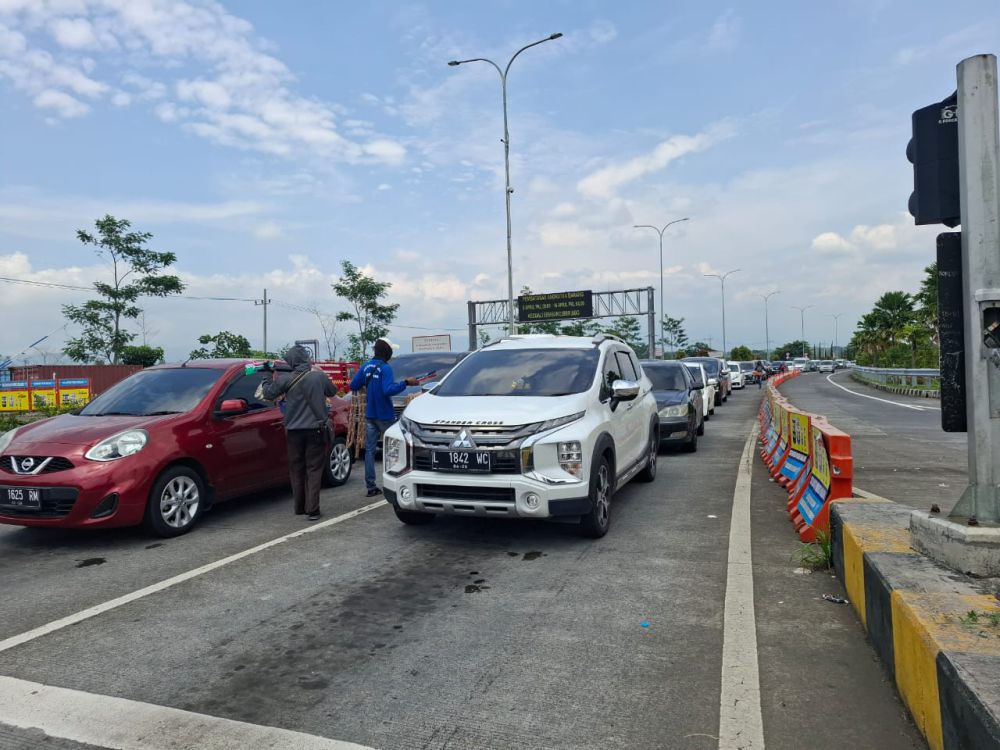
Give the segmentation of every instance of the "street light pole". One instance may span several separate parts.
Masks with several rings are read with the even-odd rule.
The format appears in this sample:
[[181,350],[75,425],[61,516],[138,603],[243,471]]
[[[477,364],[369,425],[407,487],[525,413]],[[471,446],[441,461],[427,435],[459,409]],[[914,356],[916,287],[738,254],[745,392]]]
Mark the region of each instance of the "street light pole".
[[770,344],[769,335],[768,312],[768,301],[770,297],[780,292],[779,290],[775,290],[765,295],[758,295],[764,300],[765,314],[765,343],[766,353],[765,358],[770,361]]
[[833,317],[835,321],[835,349],[839,349],[839,317],[843,316],[843,313],[836,314],[832,314],[831,317]]
[[814,305],[810,305],[802,307],[792,305],[790,308],[800,310],[800,326],[801,324],[800,335],[803,348],[801,356],[806,357],[805,349],[806,343],[804,333],[804,311],[816,306]]
[[717,278],[721,281],[722,304],[722,323],[723,345],[723,359],[728,361],[727,356],[726,328],[725,307],[725,281],[728,276],[741,270],[742,269],[734,269],[722,274],[704,274],[704,276]]
[[512,236],[511,213],[511,197],[509,154],[509,138],[507,104],[507,75],[513,62],[523,51],[548,41],[563,37],[562,33],[554,33],[544,39],[526,45],[514,53],[503,70],[492,60],[485,58],[474,58],[462,60],[453,60],[448,62],[449,66],[458,66],[466,63],[479,61],[488,63],[495,68],[500,76],[502,88],[503,118],[504,130],[503,140],[504,148],[505,174],[506,241],[507,249],[509,320],[510,335],[514,334],[516,330],[513,288],[511,234]]
[[[661,228],[651,225],[634,225],[634,228],[648,228],[657,232],[659,237],[659,265],[660,287],[660,339],[663,349],[661,353],[661,359],[665,357],[665,335],[663,327],[663,317],[665,313],[664,306],[664,289],[663,266],[663,234],[671,225],[689,220],[689,216],[669,222]],[[655,352],[650,354],[655,358]]]

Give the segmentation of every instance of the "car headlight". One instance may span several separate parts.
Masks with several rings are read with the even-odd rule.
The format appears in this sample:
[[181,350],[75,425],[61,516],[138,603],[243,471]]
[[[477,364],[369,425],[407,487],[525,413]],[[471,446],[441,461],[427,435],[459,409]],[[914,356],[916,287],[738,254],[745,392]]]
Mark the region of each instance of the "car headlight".
[[0,434],[0,453],[1,455],[11,443],[15,435],[20,428],[15,428]]
[[677,417],[686,416],[688,409],[687,405],[681,405],[667,406],[660,409],[658,414],[662,417]]
[[548,420],[539,424],[536,432],[539,433],[545,432],[556,428],[561,427],[576,421],[584,417],[586,413],[584,410],[575,414],[569,415],[564,417]]
[[580,441],[571,441],[558,443],[558,460],[562,469],[575,477],[579,477],[582,472],[582,446]]
[[405,416],[400,416],[398,423],[400,427],[404,434],[408,434],[412,432],[412,420],[411,420]]
[[93,447],[84,455],[86,459],[103,462],[116,460],[135,454],[144,448],[148,441],[148,434],[145,430],[137,429],[124,432],[106,439]]
[[384,440],[383,453],[383,459],[385,470],[394,475],[399,475],[408,471],[408,454],[406,442],[403,438],[399,438],[387,435]]

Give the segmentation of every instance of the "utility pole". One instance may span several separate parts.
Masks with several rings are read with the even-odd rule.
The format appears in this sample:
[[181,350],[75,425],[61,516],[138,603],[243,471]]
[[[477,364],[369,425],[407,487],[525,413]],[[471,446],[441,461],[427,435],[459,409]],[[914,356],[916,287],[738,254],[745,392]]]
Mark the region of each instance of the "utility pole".
[[254,301],[255,306],[261,306],[263,309],[263,353],[266,355],[268,351],[267,344],[267,307],[271,302],[267,295],[267,291],[265,287],[262,299]]
[[805,310],[810,309],[816,305],[810,305],[802,307],[792,305],[790,308],[800,310],[800,339],[803,349],[801,353],[801,357],[806,357],[806,352],[805,347],[808,345],[805,339],[804,330],[804,314]]
[[[665,334],[663,328],[663,319],[665,315],[664,296],[663,259],[663,234],[671,225],[682,222],[689,221],[689,216],[669,222],[661,228],[651,225],[634,225],[633,228],[646,228],[651,229],[657,232],[659,236],[659,253],[660,301],[660,338],[663,349],[661,359],[665,359],[666,347],[665,340]],[[650,358],[655,360],[655,347],[650,352]]]
[[770,297],[780,292],[779,290],[775,290],[765,295],[758,295],[764,300],[765,314],[765,359],[770,360],[770,344],[769,335],[768,312],[768,301]]
[[[843,316],[843,312],[831,315],[835,321],[835,343],[834,345],[835,349],[839,349],[839,317]],[[833,354],[833,350],[831,350],[831,355]],[[833,358],[833,356],[830,357]]]
[[727,358],[726,331],[725,304],[725,281],[728,276],[741,270],[742,269],[733,269],[724,274],[703,274],[704,276],[718,278],[721,283],[722,305],[722,327],[723,349],[723,359],[728,361]]

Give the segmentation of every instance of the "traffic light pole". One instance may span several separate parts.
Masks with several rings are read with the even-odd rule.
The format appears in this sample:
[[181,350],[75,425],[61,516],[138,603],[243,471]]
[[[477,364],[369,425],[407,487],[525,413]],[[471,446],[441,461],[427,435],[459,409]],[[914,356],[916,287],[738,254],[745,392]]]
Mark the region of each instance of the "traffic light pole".
[[989,327],[1000,323],[1000,136],[998,130],[997,59],[992,55],[978,55],[962,61],[958,66],[958,129],[961,221],[964,289],[969,484],[950,516],[955,519],[975,519],[988,522],[1000,522],[1000,326],[991,337]]

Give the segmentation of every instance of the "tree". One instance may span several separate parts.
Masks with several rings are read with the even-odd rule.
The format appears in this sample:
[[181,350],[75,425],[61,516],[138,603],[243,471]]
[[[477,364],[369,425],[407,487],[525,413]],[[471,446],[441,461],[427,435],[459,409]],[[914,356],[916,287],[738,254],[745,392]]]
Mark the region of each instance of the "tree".
[[339,329],[337,316],[322,311],[316,303],[304,308],[316,317],[321,329],[323,336],[323,342],[327,352],[327,356],[330,361],[335,361],[342,341]]
[[801,340],[795,340],[775,349],[773,355],[775,361],[786,359],[786,355],[791,358],[809,356],[810,348],[809,344]]
[[641,358],[646,358],[649,354],[648,349],[648,345],[642,341],[641,328],[638,319],[632,316],[622,316],[612,320],[605,332],[609,334],[617,336],[622,339],[635,350],[636,354]]
[[914,310],[913,299],[910,294],[900,291],[891,291],[883,294],[875,304],[872,312],[875,316],[875,323],[887,340],[889,347],[895,346],[903,331],[913,318]]
[[711,345],[700,341],[696,341],[686,348],[688,352],[692,356],[708,356],[709,351],[711,351]]
[[[214,335],[208,334],[200,336],[198,340],[202,347],[190,352],[189,359],[228,358],[250,358],[254,355],[249,340],[244,336],[227,331],[223,331]],[[206,347],[211,344],[211,349]]]
[[93,282],[100,299],[89,300],[81,305],[66,305],[62,308],[64,316],[83,328],[79,337],[68,339],[63,351],[75,361],[84,362],[102,360],[117,364],[124,348],[136,335],[122,329],[123,320],[135,320],[142,313],[136,302],[143,296],[163,297],[182,292],[185,286],[177,276],[161,274],[162,270],[176,263],[175,253],[151,251],[145,245],[154,235],[144,232],[132,232],[130,221],[107,215],[95,222],[97,235],[79,229],[76,236],[83,244],[95,246],[98,257],[111,262],[111,283]]
[[337,314],[337,321],[354,321],[358,327],[358,333],[349,335],[350,344],[349,357],[361,361],[368,359],[368,345],[388,335],[388,327],[395,318],[399,307],[399,304],[383,304],[381,301],[391,287],[391,282],[379,282],[366,275],[348,260],[341,260],[342,277],[332,285],[333,291],[353,308],[353,312],[344,311]]
[[164,355],[164,350],[160,347],[154,347],[146,345],[130,345],[123,348],[121,356],[121,363],[128,365],[140,365],[144,367],[150,367],[163,361]]
[[662,328],[663,332],[661,342],[666,352],[685,348],[689,342],[687,335],[683,327],[684,318],[674,318],[665,315],[662,322]]
[[735,347],[730,351],[729,355],[732,360],[739,361],[748,361],[754,359],[753,352],[747,347],[743,345]]
[[938,306],[938,266],[935,262],[924,268],[925,276],[921,283],[920,288],[914,296],[914,300],[918,307],[916,311],[917,317],[932,329],[933,342],[937,343],[939,339]]

